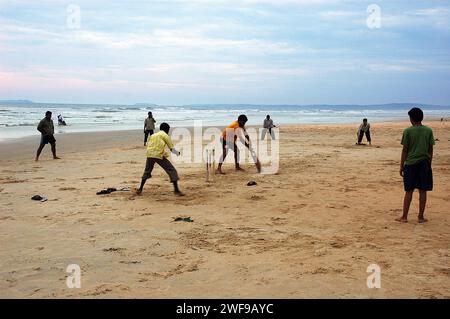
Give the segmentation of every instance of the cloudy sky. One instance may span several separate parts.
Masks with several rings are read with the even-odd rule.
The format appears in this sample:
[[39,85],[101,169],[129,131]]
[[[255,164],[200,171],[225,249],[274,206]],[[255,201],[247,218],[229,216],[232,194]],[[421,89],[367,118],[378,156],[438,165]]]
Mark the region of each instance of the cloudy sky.
[[[0,99],[28,99],[45,102],[92,103],[132,103],[144,102],[179,105],[197,103],[312,104],[369,104],[395,102],[412,102],[450,105],[450,1],[434,1],[297,0],[205,0],[55,1],[51,0],[29,1],[0,0]],[[370,4],[375,4],[381,9],[379,21],[378,12]]]

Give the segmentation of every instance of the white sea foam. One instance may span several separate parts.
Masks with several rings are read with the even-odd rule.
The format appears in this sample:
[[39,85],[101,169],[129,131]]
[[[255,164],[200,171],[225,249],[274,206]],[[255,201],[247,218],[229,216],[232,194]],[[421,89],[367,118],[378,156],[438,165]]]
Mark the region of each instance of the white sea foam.
[[[249,119],[248,125],[261,125],[266,115],[270,114],[276,124],[293,124],[316,123],[320,124],[333,123],[359,123],[365,116],[372,122],[396,120],[408,120],[407,111],[414,104],[397,104],[373,106],[340,106],[326,105],[322,106],[248,105],[222,105],[160,106],[94,105],[56,104],[42,104],[38,103],[22,104],[8,104],[0,103],[0,139],[20,137],[39,134],[36,130],[37,123],[44,117],[45,111],[52,110],[57,134],[76,132],[105,131],[116,130],[143,129],[143,123],[148,111],[152,111],[158,123],[167,122],[172,126],[193,126],[195,121],[201,120],[203,125],[223,127],[236,119],[239,114],[246,114]],[[427,117],[450,117],[450,107],[440,106],[422,106]],[[56,127],[56,119],[58,114],[62,114],[69,126],[63,127]]]

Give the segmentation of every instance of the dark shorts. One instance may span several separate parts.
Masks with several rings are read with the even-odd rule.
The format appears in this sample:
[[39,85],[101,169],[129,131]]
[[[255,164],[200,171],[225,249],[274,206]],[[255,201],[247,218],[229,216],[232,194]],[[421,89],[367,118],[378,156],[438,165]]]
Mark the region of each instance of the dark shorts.
[[52,144],[56,142],[56,140],[53,135],[42,135],[41,138],[41,142],[39,143],[44,144],[50,144],[48,143]]
[[433,181],[432,170],[430,162],[428,159],[419,162],[413,165],[405,165],[403,170],[404,174],[404,190],[407,192],[412,191],[416,189],[427,191],[431,191],[433,188]]
[[153,170],[155,163],[162,167],[167,174],[169,175],[170,179],[171,182],[175,182],[179,180],[179,178],[176,170],[170,161],[166,158],[161,159],[153,158],[147,158],[146,163],[145,169],[143,174],[142,179],[147,179],[151,178],[151,174]]

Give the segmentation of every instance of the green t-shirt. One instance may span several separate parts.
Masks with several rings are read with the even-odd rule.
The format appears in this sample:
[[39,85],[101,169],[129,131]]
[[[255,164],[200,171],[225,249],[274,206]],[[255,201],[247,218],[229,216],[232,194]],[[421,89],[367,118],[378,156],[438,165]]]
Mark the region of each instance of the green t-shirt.
[[408,153],[406,158],[405,165],[413,165],[424,159],[430,159],[429,150],[430,146],[435,144],[435,140],[434,138],[432,129],[426,126],[422,125],[414,125],[404,130],[402,139],[401,144],[406,146]]

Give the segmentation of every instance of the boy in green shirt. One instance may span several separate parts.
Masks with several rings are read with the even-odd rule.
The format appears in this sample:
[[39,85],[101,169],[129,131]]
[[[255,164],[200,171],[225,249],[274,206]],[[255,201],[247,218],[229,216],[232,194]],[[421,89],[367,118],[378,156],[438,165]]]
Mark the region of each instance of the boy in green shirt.
[[417,188],[419,191],[419,209],[418,222],[423,223],[428,220],[424,218],[424,214],[427,198],[427,191],[431,191],[433,187],[433,179],[431,166],[433,155],[433,146],[435,143],[433,132],[429,127],[422,125],[423,116],[423,111],[419,108],[412,108],[408,113],[412,126],[404,130],[401,144],[403,145],[400,168],[400,175],[403,177],[405,194],[403,208],[403,215],[395,220],[402,222],[407,222],[408,214],[414,190]]

